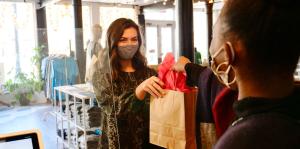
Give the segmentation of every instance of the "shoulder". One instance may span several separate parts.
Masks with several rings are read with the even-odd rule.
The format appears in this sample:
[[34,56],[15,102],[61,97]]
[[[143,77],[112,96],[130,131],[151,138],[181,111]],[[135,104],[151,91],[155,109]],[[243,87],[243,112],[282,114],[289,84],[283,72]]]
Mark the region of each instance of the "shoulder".
[[289,148],[300,148],[300,125],[294,121],[290,120],[284,116],[277,114],[270,114],[258,114],[241,120],[235,125],[229,128],[224,135],[220,138],[215,147],[215,149],[236,149],[241,148],[245,149],[262,148],[270,148],[274,149]]

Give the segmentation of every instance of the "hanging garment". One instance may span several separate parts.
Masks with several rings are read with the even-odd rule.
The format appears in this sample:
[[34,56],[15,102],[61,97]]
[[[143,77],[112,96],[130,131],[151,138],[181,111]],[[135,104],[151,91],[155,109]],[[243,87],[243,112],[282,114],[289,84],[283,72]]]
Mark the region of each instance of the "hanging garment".
[[[42,71],[42,78],[44,78],[45,83],[45,87],[46,97],[49,99],[58,99],[58,91],[55,98],[54,95],[54,87],[67,85],[71,85],[76,84],[79,76],[79,72],[77,62],[72,57],[68,57],[60,55],[56,55],[54,56],[50,56],[43,59],[42,66],[41,65]],[[64,96],[61,98],[64,99]]]

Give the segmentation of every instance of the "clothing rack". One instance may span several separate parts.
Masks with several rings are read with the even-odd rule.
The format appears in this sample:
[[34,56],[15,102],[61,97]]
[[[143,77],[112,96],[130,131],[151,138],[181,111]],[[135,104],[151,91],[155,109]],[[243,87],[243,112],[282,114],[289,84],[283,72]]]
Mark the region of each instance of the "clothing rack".
[[[45,95],[48,99],[57,100],[58,98],[58,94],[55,98],[54,93],[54,87],[66,85],[72,85],[77,83],[79,78],[79,72],[77,62],[72,57],[68,57],[63,55],[50,55],[42,60],[42,64],[41,68],[42,72],[42,78],[44,81],[44,87]],[[61,98],[64,99],[64,97]]]

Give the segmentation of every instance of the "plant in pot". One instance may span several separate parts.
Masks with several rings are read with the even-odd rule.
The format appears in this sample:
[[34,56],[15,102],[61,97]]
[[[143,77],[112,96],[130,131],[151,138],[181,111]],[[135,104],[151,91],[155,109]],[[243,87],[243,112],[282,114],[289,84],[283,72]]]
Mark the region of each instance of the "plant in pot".
[[14,95],[15,99],[19,101],[21,106],[28,105],[29,105],[30,101],[31,100],[34,93],[34,92],[39,91],[41,91],[42,86],[42,82],[36,79],[32,73],[30,77],[26,74],[22,73],[18,73],[14,78],[7,81],[4,85],[10,92],[10,93]]
[[43,79],[41,77],[42,73],[41,75],[41,67],[42,59],[47,56],[46,55],[43,51],[45,50],[42,50],[46,47],[43,45],[39,45],[41,46],[38,46],[34,48],[33,49],[34,54],[31,58],[31,61],[33,65],[34,65],[36,70],[35,69],[35,74],[37,75],[35,75],[38,80],[39,80]]
[[33,48],[33,53],[35,54],[31,57],[31,61],[34,67],[34,71],[29,75],[26,74],[21,72],[17,73],[13,79],[9,79],[4,85],[9,92],[14,95],[15,99],[19,101],[21,106],[22,105],[29,105],[31,99],[35,92],[40,92],[42,89],[43,83],[41,79],[41,63],[42,59],[45,55],[43,52],[44,45],[43,45]]

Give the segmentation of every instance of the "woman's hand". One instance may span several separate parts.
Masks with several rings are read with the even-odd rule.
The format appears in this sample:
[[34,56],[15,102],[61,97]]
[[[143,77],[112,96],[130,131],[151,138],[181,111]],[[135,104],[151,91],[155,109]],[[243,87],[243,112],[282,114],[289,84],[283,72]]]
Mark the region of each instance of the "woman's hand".
[[143,100],[145,97],[146,93],[148,93],[156,98],[161,97],[166,94],[164,89],[162,89],[162,86],[164,86],[164,83],[158,78],[154,76],[151,77],[144,81],[136,88],[135,92],[138,99]]
[[186,64],[191,63],[191,61],[187,58],[183,56],[181,56],[177,62],[177,63],[173,65],[172,70],[174,70],[178,72],[185,72],[185,68]]

